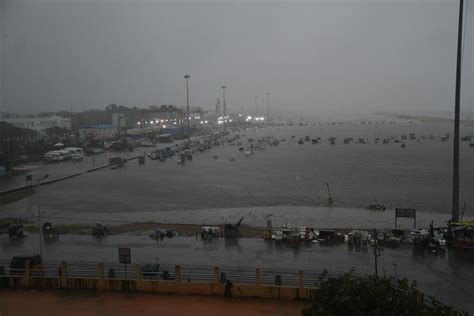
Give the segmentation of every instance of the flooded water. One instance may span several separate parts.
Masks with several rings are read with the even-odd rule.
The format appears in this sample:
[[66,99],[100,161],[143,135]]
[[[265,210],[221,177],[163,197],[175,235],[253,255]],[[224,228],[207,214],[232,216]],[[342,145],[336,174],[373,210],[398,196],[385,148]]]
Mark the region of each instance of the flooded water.
[[[136,160],[128,162],[124,168],[113,170],[106,168],[53,184],[41,187],[41,209],[44,217],[54,217],[53,223],[71,222],[80,224],[100,221],[115,224],[140,221],[198,224],[221,224],[235,221],[245,215],[244,225],[265,226],[268,219],[275,225],[290,223],[294,226],[313,226],[321,228],[394,228],[394,207],[412,207],[417,209],[417,225],[426,227],[432,219],[437,227],[450,218],[452,141],[441,142],[439,136],[451,132],[451,124],[396,123],[381,125],[323,125],[295,127],[276,127],[245,131],[248,138],[268,135],[287,140],[278,146],[269,146],[249,157],[239,153],[238,146],[228,144],[197,155],[184,165],[178,165],[173,158],[163,162],[149,160],[141,167]],[[59,241],[45,244],[45,260],[104,261],[117,261],[117,245],[131,246],[134,262],[154,262],[157,256],[161,262],[172,264],[218,265],[224,266],[322,270],[329,267],[331,272],[342,272],[354,267],[361,273],[373,272],[373,254],[369,251],[350,251],[345,246],[325,247],[316,244],[309,249],[295,249],[277,246],[259,239],[242,239],[235,243],[216,240],[209,243],[183,237],[156,242],[147,235],[115,235],[99,242],[88,236],[62,235]],[[474,295],[472,262],[449,253],[443,257],[429,254],[414,254],[410,246],[397,249],[384,249],[380,258],[380,273],[395,274],[417,280],[421,289],[445,302],[470,311],[474,311],[472,299]],[[474,192],[474,151],[463,141],[461,147],[461,204],[468,203],[465,218],[473,218]],[[40,164],[32,172],[34,177],[49,174],[50,178],[65,176],[104,164],[113,153],[106,153],[79,163]],[[34,234],[21,242],[10,243],[6,235],[0,235],[1,259],[8,259],[14,255],[37,253],[38,243]],[[36,195],[0,208],[0,217],[37,217]],[[408,141],[405,149],[396,143],[385,144],[372,142],[374,137],[398,137],[411,132],[428,137],[424,142]],[[2,190],[23,184],[24,178],[19,176],[0,183]],[[368,138],[370,144],[343,144],[342,139],[347,136]],[[309,142],[299,145],[296,141],[303,136],[322,137],[323,143],[315,146]],[[386,204],[388,211],[370,211],[363,208],[374,203]],[[330,184],[334,205],[328,208],[326,183]],[[413,228],[413,222],[407,219],[399,219],[399,228]],[[131,157],[151,149],[143,148],[131,153],[120,153],[121,157]],[[473,127],[462,129],[462,135],[474,134]],[[336,145],[328,144],[327,137],[337,137]],[[229,161],[232,154],[237,156],[236,161]]]
[[[130,161],[125,168],[114,170],[104,169],[41,188],[41,204],[44,215],[96,219],[150,220],[191,223],[215,223],[247,216],[253,219],[251,225],[265,226],[264,220],[273,216],[273,222],[291,222],[297,225],[312,219],[315,225],[322,221],[328,227],[366,226],[392,227],[393,211],[380,214],[363,210],[368,204],[381,203],[392,209],[399,207],[413,207],[419,211],[420,223],[427,224],[431,218],[442,222],[450,217],[452,141],[440,142],[440,135],[451,133],[451,123],[398,123],[394,124],[350,125],[322,125],[294,127],[272,127],[244,132],[249,138],[268,135],[287,140],[278,146],[269,146],[247,158],[237,150],[239,146],[225,145],[197,155],[183,166],[170,159],[165,162],[147,160],[145,166],[139,166],[137,160]],[[461,142],[461,204],[467,203],[466,217],[473,217],[474,193],[474,149],[469,148],[468,142]],[[34,175],[49,174],[51,178],[72,174],[92,167],[92,158],[88,156],[83,163],[42,164],[33,171]],[[36,214],[35,196],[3,207],[1,216],[26,216]],[[407,148],[401,148],[399,143],[382,144],[373,142],[374,137],[398,137],[411,133],[428,138],[422,142],[407,141]],[[297,139],[307,135],[313,138],[322,137],[323,143],[315,146],[309,142],[298,146]],[[343,144],[342,139],[347,136],[368,138],[369,144]],[[3,189],[21,184],[25,181],[22,175],[1,183]],[[332,210],[327,208],[327,182],[335,201]],[[102,165],[112,153],[94,157],[94,166]],[[151,149],[143,148],[120,156],[132,156]],[[462,128],[462,135],[474,134],[474,127]],[[332,136],[337,137],[336,145],[330,145],[326,139]],[[228,160],[232,154],[238,155],[236,161]]]
[[[162,264],[197,265],[248,268],[254,269],[259,266],[262,270],[282,269],[294,271],[303,270],[322,271],[327,268],[330,273],[346,272],[353,268],[359,273],[374,273],[374,260],[372,249],[352,250],[345,245],[335,246],[323,246],[318,244],[304,245],[296,249],[286,245],[280,245],[260,239],[245,238],[231,242],[221,239],[215,239],[211,241],[204,241],[190,237],[179,237],[157,241],[150,239],[147,234],[133,236],[125,235],[110,236],[102,240],[95,240],[90,236],[60,236],[59,241],[44,243],[45,260],[62,261],[118,262],[118,254],[117,247],[131,247],[133,263],[154,263],[157,259]],[[415,254],[410,246],[405,246],[395,249],[383,249],[379,258],[379,273],[404,277],[417,281],[418,287],[428,295],[433,295],[443,302],[450,304],[467,311],[474,312],[474,272],[471,262],[450,252],[444,255],[434,255],[429,252]],[[37,252],[38,243],[37,235],[33,234],[21,241],[12,244],[5,235],[0,236],[1,260],[9,259],[14,255],[30,255]]]

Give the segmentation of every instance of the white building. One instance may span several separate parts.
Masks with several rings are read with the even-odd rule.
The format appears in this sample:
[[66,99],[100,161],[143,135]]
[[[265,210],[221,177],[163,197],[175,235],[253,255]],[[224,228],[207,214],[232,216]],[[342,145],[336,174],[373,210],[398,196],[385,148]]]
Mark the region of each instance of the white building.
[[37,131],[42,131],[48,128],[54,127],[58,127],[67,129],[71,129],[71,118],[65,118],[54,115],[56,116],[44,117],[22,118],[14,118],[4,119],[0,118],[0,122],[1,121],[11,124],[16,127],[26,129],[31,129]]
[[126,122],[125,117],[123,113],[113,113],[112,116],[112,125],[116,126],[117,127],[122,128],[126,127]]

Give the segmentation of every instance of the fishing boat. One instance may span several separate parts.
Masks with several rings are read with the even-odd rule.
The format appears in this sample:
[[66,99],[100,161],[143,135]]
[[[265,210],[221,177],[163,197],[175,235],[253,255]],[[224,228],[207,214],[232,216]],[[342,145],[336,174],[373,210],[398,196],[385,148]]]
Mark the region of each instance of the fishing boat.
[[382,211],[386,210],[386,207],[384,205],[380,204],[374,204],[372,205],[367,205],[369,206],[365,209],[372,210],[377,210]]
[[300,233],[298,229],[293,229],[291,233],[291,241],[292,245],[297,246],[301,243]]
[[148,140],[143,140],[145,141],[141,141],[140,146],[145,147],[153,147],[155,146],[152,142]]
[[443,235],[443,234],[438,232],[434,232],[429,241],[429,246],[431,249],[444,250],[445,250],[446,246],[446,240]]
[[277,242],[281,242],[283,239],[283,232],[280,230],[275,230],[273,234],[272,235],[272,239],[276,241]]
[[449,243],[453,248],[457,248],[474,250],[474,221],[461,221],[459,222],[451,222],[449,225],[448,237]]
[[424,247],[425,246],[428,244],[430,237],[430,235],[428,231],[422,228],[418,228],[409,233],[413,239],[413,243],[415,247],[420,246]]

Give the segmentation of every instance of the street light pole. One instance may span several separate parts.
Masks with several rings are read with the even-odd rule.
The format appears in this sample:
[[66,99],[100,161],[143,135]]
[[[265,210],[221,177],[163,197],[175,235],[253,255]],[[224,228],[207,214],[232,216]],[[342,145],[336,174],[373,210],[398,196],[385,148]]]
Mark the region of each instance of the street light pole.
[[224,126],[224,131],[226,131],[226,119],[227,121],[226,114],[226,109],[225,92],[226,86],[224,85],[222,86],[223,94],[223,114],[224,118],[223,122]]
[[190,118],[189,101],[189,93],[188,84],[188,80],[190,77],[190,75],[189,74],[185,74],[184,78],[186,79],[186,90],[187,108],[187,129],[188,137],[189,139],[190,127]]
[[42,232],[42,223],[41,216],[40,197],[40,182],[49,176],[47,175],[46,175],[41,178],[37,179],[37,201],[38,215],[39,235],[39,243],[40,255],[42,262],[43,260],[43,255]]
[[455,222],[459,221],[459,190],[460,186],[459,165],[460,127],[460,113],[461,91],[462,52],[463,48],[462,43],[463,37],[462,33],[463,27],[463,13],[464,1],[460,0],[459,7],[458,35],[457,48],[456,75],[455,96],[454,131],[453,156],[453,172],[452,195],[452,221]]
[[270,118],[270,106],[269,97],[270,93],[268,92],[266,93],[267,109],[267,122],[269,122]]
[[259,97],[255,96],[255,117],[259,116],[258,115],[258,98]]

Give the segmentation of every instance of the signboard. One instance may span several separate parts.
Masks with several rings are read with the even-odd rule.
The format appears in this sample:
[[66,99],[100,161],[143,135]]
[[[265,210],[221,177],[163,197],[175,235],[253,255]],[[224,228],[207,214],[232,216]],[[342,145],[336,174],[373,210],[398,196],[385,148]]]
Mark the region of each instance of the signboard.
[[8,171],[6,166],[0,166],[0,176],[7,176],[8,174],[8,172],[6,171]]
[[132,263],[131,262],[131,249],[129,248],[118,248],[119,254],[119,263],[128,264]]
[[416,218],[416,209],[402,208],[396,208],[395,210],[396,214],[395,215],[396,217],[407,218]]
[[413,218],[414,222],[414,227],[416,230],[416,209],[404,208],[396,208],[395,211],[395,229],[397,229],[397,218]]

